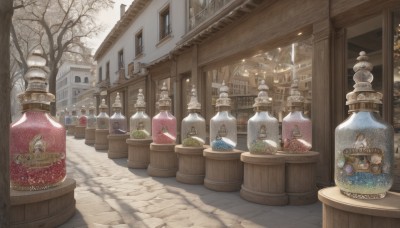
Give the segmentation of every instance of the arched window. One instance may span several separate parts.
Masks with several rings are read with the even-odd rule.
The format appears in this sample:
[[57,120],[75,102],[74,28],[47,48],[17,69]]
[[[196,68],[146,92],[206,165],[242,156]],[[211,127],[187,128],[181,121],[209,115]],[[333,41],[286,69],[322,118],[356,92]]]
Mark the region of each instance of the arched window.
[[81,82],[81,78],[79,76],[75,76],[75,83],[80,83]]
[[84,83],[89,83],[88,77],[85,77],[84,79]]

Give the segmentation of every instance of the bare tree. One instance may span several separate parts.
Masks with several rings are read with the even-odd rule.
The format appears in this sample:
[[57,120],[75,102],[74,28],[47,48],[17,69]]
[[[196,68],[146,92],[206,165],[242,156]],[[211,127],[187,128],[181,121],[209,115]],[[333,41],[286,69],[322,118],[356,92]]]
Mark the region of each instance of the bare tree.
[[[20,38],[25,35],[17,32],[20,31],[31,34],[30,37],[36,40],[29,45],[34,47],[36,41],[43,51],[50,71],[49,76],[49,92],[56,94],[56,77],[63,57],[67,53],[72,54],[87,55],[87,51],[84,47],[85,39],[97,35],[102,28],[95,19],[95,17],[99,10],[112,6],[114,0],[37,0],[25,5],[20,9],[16,13],[13,20],[14,30],[13,41],[22,63],[23,68],[25,63],[21,60],[26,57],[26,53],[23,57],[22,45],[26,42]],[[55,116],[56,108],[54,102],[51,107],[51,114]],[[27,28],[20,30],[15,27],[22,27]],[[87,56],[83,56],[82,59],[87,59]]]
[[10,186],[9,163],[9,142],[10,110],[10,55],[9,51],[10,39],[10,29],[13,13],[13,0],[2,0],[0,3],[0,48],[1,52],[0,59],[0,97],[3,99],[2,104],[2,109],[0,113],[0,128],[3,130],[0,138],[0,227],[10,227]]

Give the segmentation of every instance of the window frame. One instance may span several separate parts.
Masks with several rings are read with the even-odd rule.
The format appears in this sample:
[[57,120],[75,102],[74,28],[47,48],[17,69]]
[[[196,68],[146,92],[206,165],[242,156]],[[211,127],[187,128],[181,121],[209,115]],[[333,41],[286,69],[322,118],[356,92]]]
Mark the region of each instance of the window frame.
[[118,51],[118,57],[117,61],[118,65],[118,70],[123,69],[125,64],[124,63],[124,50],[122,49]]
[[171,19],[170,8],[169,4],[166,6],[160,11],[159,16],[159,39],[160,41],[170,36],[172,32],[171,23]]
[[143,54],[144,45],[143,44],[143,29],[140,29],[135,35],[135,56],[139,56]]

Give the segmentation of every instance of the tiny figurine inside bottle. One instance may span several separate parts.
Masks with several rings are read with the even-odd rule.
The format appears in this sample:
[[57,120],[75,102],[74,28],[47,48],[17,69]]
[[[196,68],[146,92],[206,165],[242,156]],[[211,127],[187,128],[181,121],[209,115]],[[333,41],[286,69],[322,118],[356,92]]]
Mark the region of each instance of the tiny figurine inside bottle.
[[218,110],[217,114],[211,118],[210,123],[210,136],[211,146],[214,151],[232,151],[236,147],[237,141],[237,125],[236,118],[231,115],[230,110],[230,105],[231,101],[228,95],[229,88],[226,86],[224,80],[219,90],[219,97],[216,102],[216,106]]
[[79,119],[77,113],[77,111],[75,105],[73,105],[71,117],[71,125],[75,126],[79,124],[78,119]]
[[81,115],[79,117],[78,122],[78,126],[82,127],[86,127],[87,123],[86,108],[84,105],[81,108]]
[[295,77],[291,86],[291,91],[290,95],[287,100],[287,105],[290,112],[287,116],[283,118],[282,125],[282,134],[283,148],[284,152],[289,153],[302,153],[310,151],[312,147],[312,125],[311,120],[303,115],[304,98],[300,93],[298,89],[298,82]]
[[191,96],[190,101],[188,104],[188,110],[189,114],[182,121],[181,130],[181,134],[182,146],[187,147],[201,147],[205,144],[206,132],[206,127],[205,120],[199,113],[201,109],[201,105],[198,101],[197,96],[197,92],[195,87],[193,84],[191,91]]
[[109,121],[110,122],[109,129],[109,133],[112,134],[125,134],[127,131],[127,121],[125,116],[121,113],[122,109],[122,105],[120,99],[119,93],[117,93],[114,104],[112,105],[114,113],[110,118]]
[[10,130],[10,176],[11,188],[15,190],[44,190],[61,184],[64,180],[66,176],[66,133],[65,128],[54,119],[49,113],[50,107],[50,103],[54,101],[55,96],[47,91],[48,74],[49,70],[45,65],[46,61],[42,56],[42,52],[36,50],[28,57],[28,70],[25,76],[25,80],[29,83],[25,93],[19,95],[18,97],[22,105],[22,114],[21,118],[12,124]]
[[177,131],[176,133],[177,124],[176,119],[170,112],[171,104],[171,100],[168,95],[168,91],[165,81],[162,86],[160,95],[159,104],[159,108],[160,112],[157,115],[153,117],[152,122],[152,135],[153,143],[160,144],[176,144],[176,139]]
[[257,98],[255,98],[255,103],[253,106],[256,112],[253,117],[249,118],[248,125],[247,146],[250,153],[255,154],[275,154],[279,148],[279,125],[278,120],[274,117],[270,115],[268,111],[271,109],[271,102],[269,99],[267,91],[269,86],[265,85],[265,80],[262,80],[258,88],[260,92],[259,93]]
[[137,101],[135,105],[135,107],[137,110],[135,114],[131,116],[130,121],[131,136],[130,137],[134,139],[151,139],[151,121],[148,115],[145,113],[146,105],[142,89],[139,89],[139,92],[137,97]]
[[89,108],[89,115],[87,117],[87,123],[86,128],[89,129],[95,129],[96,127],[96,122],[95,109],[96,109],[92,102],[91,101]]
[[360,52],[360,56],[357,59],[358,61],[353,68],[355,72],[353,79],[355,81],[354,90],[346,95],[350,116],[335,129],[335,182],[343,194],[351,198],[364,199],[379,199],[385,197],[387,191],[391,188],[393,181],[393,176],[392,172],[394,159],[394,132],[393,127],[382,120],[379,114],[379,106],[381,105],[382,94],[373,90],[371,83],[373,79],[371,72],[373,66],[368,60],[365,52]]
[[100,105],[99,106],[99,114],[96,118],[96,129],[102,130],[107,129],[109,129],[109,116],[107,113],[108,106],[106,104],[105,99],[102,99],[102,101]]

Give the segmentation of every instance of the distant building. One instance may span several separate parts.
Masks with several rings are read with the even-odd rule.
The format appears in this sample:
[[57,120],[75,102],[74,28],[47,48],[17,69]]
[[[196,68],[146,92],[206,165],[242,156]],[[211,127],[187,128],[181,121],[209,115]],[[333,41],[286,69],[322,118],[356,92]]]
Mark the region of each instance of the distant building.
[[[90,89],[93,81],[92,76],[92,66],[84,63],[65,62],[59,69],[56,80],[56,102],[57,112],[59,112],[68,108],[69,112],[71,110],[72,106],[78,102],[78,96],[82,93]],[[77,110],[79,107],[77,104]]]

